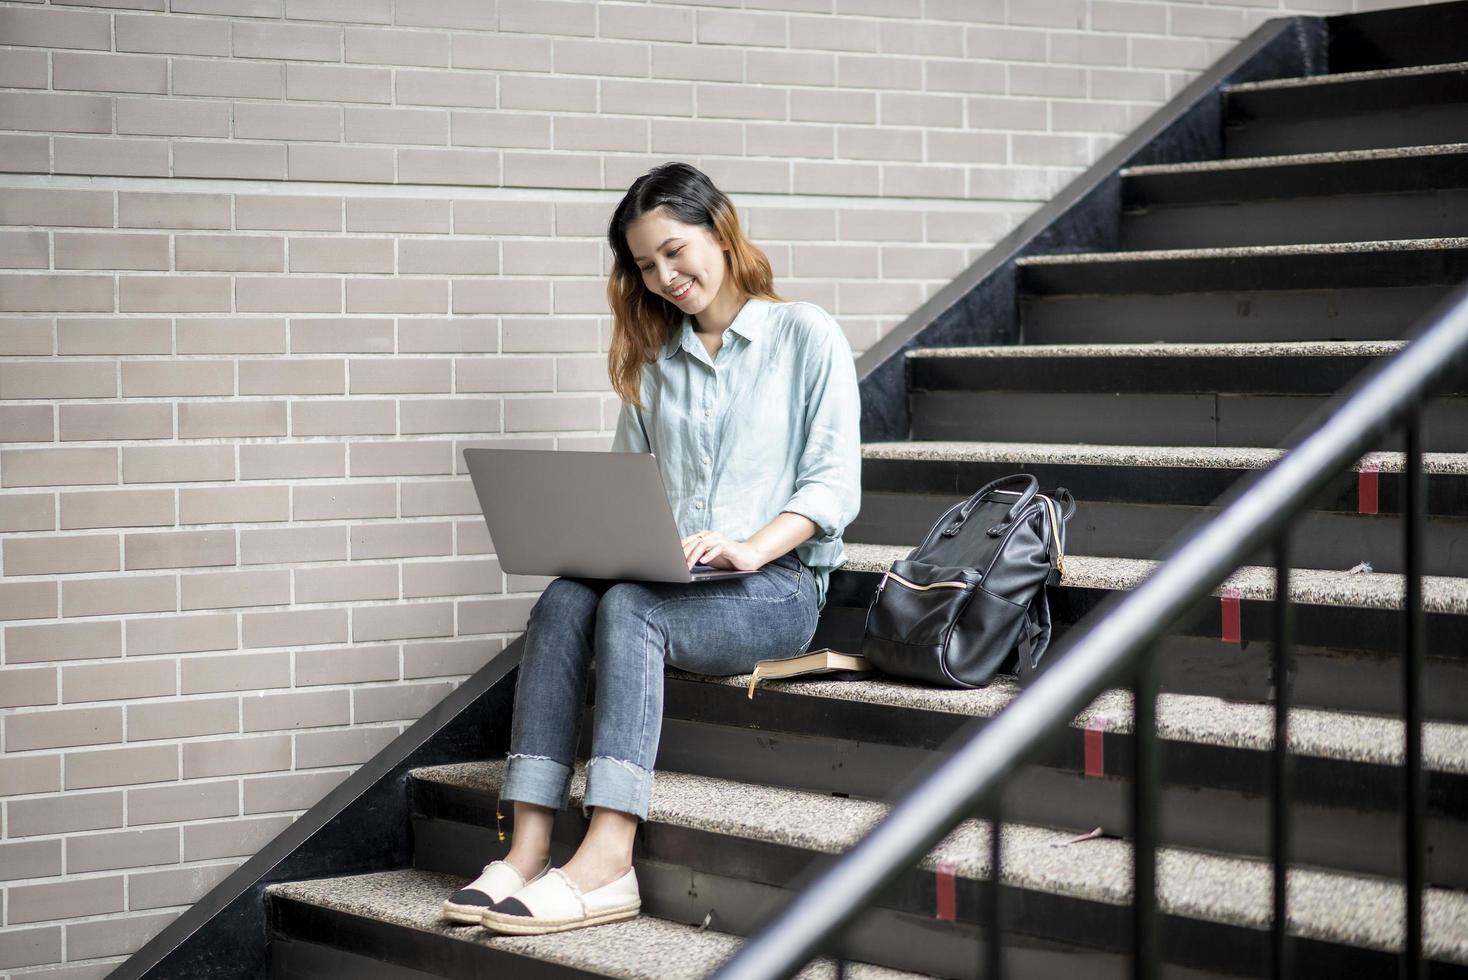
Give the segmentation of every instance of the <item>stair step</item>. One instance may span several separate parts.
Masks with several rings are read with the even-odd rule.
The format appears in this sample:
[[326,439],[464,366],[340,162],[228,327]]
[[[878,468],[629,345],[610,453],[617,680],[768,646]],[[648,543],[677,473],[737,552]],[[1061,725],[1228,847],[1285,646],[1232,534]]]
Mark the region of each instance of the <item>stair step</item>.
[[1468,275],[1468,244],[1461,238],[1377,242],[1200,248],[1039,256],[1018,260],[1021,333],[1026,343],[1091,342],[1252,342],[1399,338]]
[[[1293,602],[1317,605],[1401,610],[1404,602],[1405,577],[1394,574],[1353,574],[1342,570],[1292,569],[1290,579],[1290,597]],[[1156,561],[1068,555],[1061,586],[1097,589],[1133,589],[1155,572],[1160,563]],[[1422,577],[1424,611],[1468,615],[1468,577],[1426,576]],[[878,545],[858,542],[845,542],[846,559],[839,572],[870,572],[878,575],[890,567],[892,561],[907,557],[913,546]],[[1236,590],[1242,599],[1267,600],[1275,599],[1275,575],[1272,566],[1244,566],[1229,576],[1211,595],[1218,596],[1224,588]]]
[[[442,900],[465,882],[462,875],[410,869],[370,874],[273,884],[266,889],[276,913],[276,930],[287,942],[367,947],[372,957],[412,968],[432,967],[431,976],[469,979],[490,976],[539,977],[603,976],[639,980],[702,979],[734,951],[740,941],[737,937],[644,914],[636,919],[552,935],[525,937],[499,936],[478,927],[443,923],[439,917]],[[875,980],[915,980],[919,975],[855,962],[848,966],[848,976]],[[811,980],[835,976],[832,962],[822,958],[797,975]],[[337,977],[344,972],[291,972],[290,977]]]
[[1225,154],[1231,157],[1453,143],[1468,139],[1468,62],[1280,79],[1228,86],[1223,91]]
[[1462,37],[1468,36],[1468,5],[1459,0],[1416,7],[1397,7],[1376,11],[1332,17],[1329,22],[1327,62],[1335,72],[1352,72],[1460,61],[1463,53]]
[[[901,544],[920,540],[942,512],[988,482],[1018,471],[1033,474],[1044,488],[1068,487],[1077,498],[1077,513],[1068,526],[1067,548],[1080,554],[1152,559],[1184,529],[1217,510],[1217,500],[1239,482],[1270,466],[1281,454],[1281,450],[1239,447],[1142,447],[945,441],[877,443],[863,445],[862,507],[845,534],[869,543]],[[1372,453],[1330,482],[1303,513],[1292,537],[1294,560],[1303,566],[1346,569],[1366,559],[1381,572],[1402,571],[1400,514],[1404,481],[1401,453]],[[1468,546],[1468,454],[1435,453],[1427,464],[1429,497],[1424,571],[1448,575],[1461,568],[1460,556]],[[1375,512],[1362,514],[1364,486],[1375,488]],[[1363,464],[1379,470],[1366,482],[1358,471]]]
[[1468,228],[1468,144],[1252,158],[1132,168],[1122,171],[1122,245],[1128,249],[1168,249],[1217,246],[1348,242],[1452,236]]
[[[1163,446],[1280,446],[1350,382],[1380,358],[1400,350],[1402,342],[1320,341],[1285,344],[1022,345],[915,350],[907,355],[911,437],[918,440],[1055,441]],[[1468,398],[1438,397],[1425,408],[1424,447],[1432,452],[1468,451]],[[1373,448],[1387,450],[1402,444],[1396,432]],[[1468,393],[1468,383],[1449,386],[1446,396]]]
[[[654,781],[640,867],[670,864],[714,876],[731,865],[748,866],[750,877],[778,888],[787,887],[810,858],[847,851],[887,812],[887,804],[659,770]],[[1071,833],[1013,822],[1004,828],[1002,879],[1006,889],[1006,934],[1124,954],[1130,937],[1119,926],[1131,896],[1131,846],[1126,840],[1102,839],[1071,843]],[[1237,945],[1251,946],[1268,937],[1270,869],[1267,863],[1165,847],[1159,854],[1158,880],[1159,908],[1168,918],[1188,920],[1187,933],[1199,945],[1181,955],[1187,964],[1206,968],[1222,959],[1237,962]],[[1292,935],[1299,936],[1305,961],[1329,947],[1389,952],[1400,948],[1402,892],[1396,883],[1295,867],[1290,873]],[[943,929],[970,934],[979,920],[972,900],[989,874],[988,824],[969,819],[954,830],[888,893],[882,908],[909,916],[931,915],[939,865],[954,874],[960,899],[954,924],[929,921],[927,930],[937,938]],[[1448,962],[1468,964],[1468,895],[1434,888],[1426,895],[1428,957]],[[477,794],[487,815],[493,813],[504,770],[500,761],[414,770],[414,781],[464,791],[448,823],[474,816],[462,804]],[[436,857],[451,859],[454,843],[467,850],[460,873],[472,875],[485,834],[436,827]],[[706,909],[720,916],[721,906],[678,895],[678,913],[695,918]],[[584,790],[584,765],[577,765],[571,788],[571,812],[578,817]],[[1047,906],[1055,897],[1084,904],[1085,913],[1056,917]],[[906,955],[890,940],[881,944],[889,957]],[[768,853],[772,847],[789,857],[775,865]],[[579,819],[571,819],[567,839],[576,840]],[[425,812],[421,827],[438,815]]]

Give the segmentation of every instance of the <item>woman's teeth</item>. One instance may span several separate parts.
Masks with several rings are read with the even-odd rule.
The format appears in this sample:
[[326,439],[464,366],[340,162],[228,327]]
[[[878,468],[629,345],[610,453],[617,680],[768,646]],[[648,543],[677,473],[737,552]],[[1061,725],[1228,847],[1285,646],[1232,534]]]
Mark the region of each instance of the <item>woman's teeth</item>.
[[674,300],[683,298],[691,289],[693,281],[689,280],[680,287],[669,293]]

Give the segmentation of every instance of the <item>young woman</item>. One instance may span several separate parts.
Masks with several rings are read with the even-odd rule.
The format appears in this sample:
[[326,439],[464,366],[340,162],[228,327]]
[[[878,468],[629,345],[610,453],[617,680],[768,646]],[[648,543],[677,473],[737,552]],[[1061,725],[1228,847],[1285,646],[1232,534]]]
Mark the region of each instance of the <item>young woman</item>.
[[[841,535],[860,507],[859,399],[851,349],[833,318],[814,304],[780,301],[766,256],[745,238],[732,203],[698,169],[674,162],[654,169],[634,182],[614,212],[607,235],[615,257],[607,291],[614,319],[608,370],[622,404],[612,449],[655,454],[678,523],[687,564],[758,571],[752,575],[686,584],[563,578],[553,580],[530,612],[515,697],[511,742],[501,800],[514,802],[514,831],[510,853],[445,902],[445,916],[514,935],[552,932],[636,916],[641,904],[632,861],[635,828],[646,818],[661,725],[664,665],[714,675],[749,673],[759,660],[791,658],[806,651],[824,604],[829,573],[845,559]],[[586,837],[566,865],[551,869],[549,858],[553,814],[567,805],[588,672],[593,657],[597,663],[593,741],[582,810],[591,819]]]

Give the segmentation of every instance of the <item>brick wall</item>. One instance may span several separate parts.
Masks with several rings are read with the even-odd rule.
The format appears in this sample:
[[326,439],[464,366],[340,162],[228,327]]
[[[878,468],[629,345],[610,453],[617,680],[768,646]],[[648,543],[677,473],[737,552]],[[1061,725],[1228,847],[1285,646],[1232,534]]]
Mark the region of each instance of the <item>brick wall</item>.
[[[731,192],[787,295],[827,307],[859,353],[1257,24],[1283,10],[1278,4],[1056,0],[746,0],[594,3],[530,0],[103,0],[0,5],[0,674],[3,714],[0,975],[99,978],[516,636],[545,580],[502,574],[461,467],[465,445],[607,449],[617,406],[606,379],[605,225],[620,191],[652,164],[689,159]],[[1337,12],[1351,0],[1322,0],[1295,12]]]

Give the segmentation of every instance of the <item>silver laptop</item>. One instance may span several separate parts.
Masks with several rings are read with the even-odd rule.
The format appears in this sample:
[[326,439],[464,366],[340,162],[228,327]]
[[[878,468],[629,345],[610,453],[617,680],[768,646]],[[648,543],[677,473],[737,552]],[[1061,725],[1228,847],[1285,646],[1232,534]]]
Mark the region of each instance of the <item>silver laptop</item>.
[[690,570],[684,557],[679,530],[653,453],[467,448],[462,451],[503,571],[515,574],[670,582],[693,582],[749,575],[754,571],[716,569],[699,563]]

